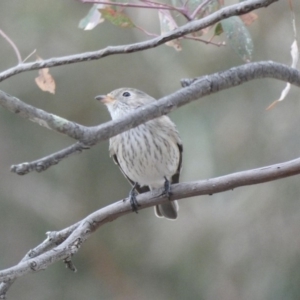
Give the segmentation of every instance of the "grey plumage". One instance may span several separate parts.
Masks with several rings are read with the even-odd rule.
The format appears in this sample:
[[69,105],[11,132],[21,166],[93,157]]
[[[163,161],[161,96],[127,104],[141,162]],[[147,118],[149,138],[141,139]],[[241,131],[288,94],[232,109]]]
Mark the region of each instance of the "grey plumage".
[[[177,130],[173,122],[166,116],[156,118],[118,135],[110,139],[109,153],[113,158],[132,185],[137,183],[136,190],[141,193],[157,188],[163,187],[165,182],[165,178],[171,183],[178,183],[182,160],[182,144]],[[142,106],[156,101],[155,99],[144,93],[138,90],[130,88],[122,88],[114,91],[105,96],[98,96],[95,98],[102,101],[107,107],[111,115],[112,119],[117,119]],[[171,202],[156,206],[155,210],[157,217],[165,217],[169,219],[177,219],[178,206],[177,201],[169,201]]]

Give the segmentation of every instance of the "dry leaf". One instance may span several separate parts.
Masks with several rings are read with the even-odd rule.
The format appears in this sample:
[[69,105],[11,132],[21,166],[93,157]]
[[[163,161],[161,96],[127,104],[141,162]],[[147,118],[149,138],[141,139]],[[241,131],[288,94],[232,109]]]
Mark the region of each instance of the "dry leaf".
[[[170,12],[166,10],[158,10],[159,20],[160,20],[161,34],[171,31],[177,28],[178,27]],[[177,51],[181,51],[182,49],[179,39],[175,39],[167,42],[165,44],[172,47]]]
[[[297,42],[295,39],[291,47],[292,64],[291,66],[292,68],[296,68],[299,56],[299,52]],[[266,110],[270,110],[271,109],[279,102],[285,99],[289,92],[291,87],[291,83],[287,83],[285,87],[282,91],[279,99],[276,100],[268,106]]]
[[[299,51],[297,39],[297,35],[295,17],[294,12],[292,6],[290,6],[291,10],[292,20],[292,24],[294,35],[294,40],[291,46],[291,52],[292,62],[291,66],[292,68],[296,68],[298,62],[299,56]],[[273,108],[276,104],[285,99],[289,92],[291,87],[291,83],[287,83],[285,87],[282,91],[279,99],[274,101],[274,102],[269,105],[266,110],[269,110]]]
[[120,27],[125,28],[133,28],[136,26],[135,25],[131,19],[124,13],[123,12],[119,12],[110,7],[106,7],[103,9],[99,9],[99,10],[101,13],[103,18],[109,21],[113,24]]
[[[35,78],[35,81],[38,86],[42,91],[46,91],[51,93],[54,94],[55,92],[55,82],[52,76],[49,72],[49,68],[44,68],[39,70],[39,76]],[[41,60],[41,58],[39,56],[37,60]]]
[[204,28],[201,30],[195,33],[199,34],[197,35],[200,36],[208,34],[212,26],[207,26],[209,27]]

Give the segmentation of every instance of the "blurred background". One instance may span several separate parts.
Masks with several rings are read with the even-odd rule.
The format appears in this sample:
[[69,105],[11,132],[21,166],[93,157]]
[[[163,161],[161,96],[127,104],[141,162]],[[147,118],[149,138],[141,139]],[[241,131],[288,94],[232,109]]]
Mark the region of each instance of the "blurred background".
[[[153,209],[141,210],[138,215],[130,214],[100,228],[82,247],[73,260],[78,270],[75,274],[66,269],[62,262],[50,266],[46,271],[28,275],[17,280],[8,293],[9,299],[166,299],[300,299],[300,193],[299,176],[289,178],[259,185],[244,187],[216,195],[196,197],[180,201],[180,218],[175,222],[154,218]],[[59,230],[81,219],[95,210],[127,196],[130,186],[108,155],[108,141],[99,144],[88,151],[71,157],[44,172],[19,176],[10,172],[11,165],[44,157],[73,143],[72,139],[51,131],[0,108],[0,270],[16,264],[26,252],[44,240],[46,231]],[[290,160],[299,156],[300,122],[299,89],[292,87],[287,99],[268,112],[265,108],[277,98],[286,84],[272,79],[260,79],[204,98],[173,112],[171,117],[177,125],[184,144],[184,160],[181,181],[200,180]],[[106,108],[94,100],[95,96],[123,86],[138,88],[157,98],[179,90],[181,78],[200,76],[227,69],[244,63],[229,46],[219,47],[193,41],[182,41],[183,50],[179,53],[170,47],[164,46],[137,53],[110,56],[99,60],[52,68],[50,71],[56,82],[56,95],[43,92],[33,82],[39,71],[25,72],[1,82],[0,89],[34,106],[81,124],[91,126],[111,120]],[[92,6],[75,1],[9,0],[0,3],[1,17],[0,28],[15,42],[24,58],[35,49],[40,57],[45,59],[101,49],[109,45],[121,45],[145,40],[150,38],[135,29],[122,29],[106,22],[91,31],[84,31],[78,28],[78,24]],[[249,28],[254,44],[253,61],[270,60],[291,65],[290,46],[293,41],[290,12],[286,1],[281,1],[257,12],[259,19]],[[131,10],[134,21],[150,31],[159,33],[158,17],[154,10]],[[16,57],[9,44],[0,36],[0,64],[1,72],[17,64]],[[300,2],[294,1],[298,30],[300,22]],[[218,41],[226,40],[223,35]]]

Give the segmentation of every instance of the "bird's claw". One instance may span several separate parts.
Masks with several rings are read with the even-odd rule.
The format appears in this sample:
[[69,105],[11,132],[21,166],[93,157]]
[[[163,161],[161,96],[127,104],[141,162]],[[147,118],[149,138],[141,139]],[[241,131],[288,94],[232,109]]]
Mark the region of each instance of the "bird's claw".
[[136,195],[136,187],[137,183],[135,183],[131,190],[129,194],[129,199],[131,207],[133,212],[138,213],[138,207],[141,205],[137,202]]
[[163,195],[166,195],[170,201],[171,194],[172,196],[171,189],[171,184],[169,180],[165,177],[164,176],[165,181],[164,184],[164,188]]

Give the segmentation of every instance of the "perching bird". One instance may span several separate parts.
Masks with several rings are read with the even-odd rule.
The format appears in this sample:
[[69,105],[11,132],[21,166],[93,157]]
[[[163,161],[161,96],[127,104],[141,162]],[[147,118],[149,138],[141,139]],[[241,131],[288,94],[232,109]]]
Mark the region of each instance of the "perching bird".
[[[180,174],[182,159],[182,143],[175,125],[168,116],[161,116],[111,138],[109,148],[110,155],[133,186],[133,188],[130,194],[133,210],[138,210],[134,205],[135,190],[139,193],[143,193],[158,188],[164,187],[166,195],[170,196],[170,184],[178,183]],[[113,120],[120,118],[142,106],[156,101],[155,99],[143,92],[132,88],[120,88],[106,95],[100,95],[95,98],[106,105]],[[155,206],[155,212],[158,217],[164,217],[168,219],[176,219],[178,214],[178,205],[176,200]]]

